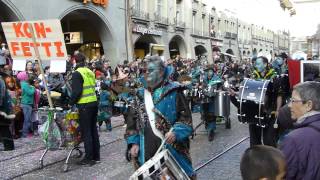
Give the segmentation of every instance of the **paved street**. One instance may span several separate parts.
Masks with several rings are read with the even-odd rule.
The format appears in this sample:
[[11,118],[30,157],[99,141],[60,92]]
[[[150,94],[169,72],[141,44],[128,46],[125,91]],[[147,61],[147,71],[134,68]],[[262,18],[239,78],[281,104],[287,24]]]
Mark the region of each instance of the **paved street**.
[[[113,119],[113,125],[116,126],[112,132],[103,132],[100,134],[101,152],[101,163],[90,167],[82,167],[75,164],[77,159],[73,158],[71,162],[69,171],[66,173],[62,173],[63,162],[67,155],[67,151],[63,150],[53,151],[49,151],[44,160],[45,167],[39,171],[39,159],[43,150],[42,142],[39,138],[21,141],[21,140],[16,141],[16,150],[12,152],[0,152],[0,179],[10,179],[14,178],[19,179],[110,179],[123,180],[127,179],[134,171],[130,163],[125,160],[124,155],[126,145],[123,139],[124,127],[122,126],[123,120],[119,117]],[[236,118],[234,108],[232,108],[232,126],[231,130],[225,129],[224,125],[218,125],[216,136],[214,141],[209,143],[203,127],[199,128],[198,133],[191,142],[191,151],[194,168],[199,166],[232,145],[236,143],[243,138],[248,136],[247,126],[239,123]],[[239,169],[239,163],[242,153],[248,146],[248,139],[242,143],[221,156],[198,171],[198,179],[241,179]],[[193,114],[194,125],[200,122],[200,114]]]

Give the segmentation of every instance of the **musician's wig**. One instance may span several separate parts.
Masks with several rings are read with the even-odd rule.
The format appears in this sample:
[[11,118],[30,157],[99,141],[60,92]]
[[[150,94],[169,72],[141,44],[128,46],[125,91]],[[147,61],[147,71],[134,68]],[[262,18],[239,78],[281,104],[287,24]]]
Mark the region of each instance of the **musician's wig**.
[[285,160],[284,156],[281,152],[281,151],[277,149],[270,146],[257,145],[251,147],[247,149],[243,155],[240,163],[240,167],[241,173],[243,180],[256,180],[264,178],[266,178],[269,180],[276,180],[277,175],[280,173],[280,163],[281,163],[285,164]]
[[300,96],[303,103],[305,103],[310,100],[310,102],[311,100],[313,105],[312,110],[316,111],[320,111],[320,82],[310,81],[306,81],[308,82],[300,83],[298,84],[293,87],[293,91],[296,91]]

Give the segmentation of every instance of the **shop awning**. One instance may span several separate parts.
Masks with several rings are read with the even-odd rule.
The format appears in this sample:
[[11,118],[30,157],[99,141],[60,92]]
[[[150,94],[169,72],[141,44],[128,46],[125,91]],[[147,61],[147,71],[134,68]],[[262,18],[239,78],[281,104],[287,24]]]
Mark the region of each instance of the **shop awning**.
[[222,53],[224,52],[220,53],[223,54],[227,56],[229,56],[233,58],[235,58],[237,57],[233,55],[228,53]]
[[164,51],[165,50],[165,46],[164,45],[152,44],[151,47],[153,50],[160,50]]

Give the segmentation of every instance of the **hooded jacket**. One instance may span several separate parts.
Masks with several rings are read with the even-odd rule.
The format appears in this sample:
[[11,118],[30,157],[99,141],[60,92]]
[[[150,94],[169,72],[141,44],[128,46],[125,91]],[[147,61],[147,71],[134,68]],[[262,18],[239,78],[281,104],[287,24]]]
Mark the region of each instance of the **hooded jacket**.
[[286,180],[313,180],[320,179],[320,118],[320,114],[317,114],[306,117],[304,121],[298,124],[295,124],[295,129],[288,134],[284,139],[280,146],[280,148],[284,154],[286,159],[287,165],[287,171]]

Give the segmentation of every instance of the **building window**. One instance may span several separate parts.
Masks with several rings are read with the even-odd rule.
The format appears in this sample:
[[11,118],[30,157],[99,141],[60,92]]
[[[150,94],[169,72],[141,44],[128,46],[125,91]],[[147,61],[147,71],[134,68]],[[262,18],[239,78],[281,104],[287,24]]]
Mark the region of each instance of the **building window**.
[[160,18],[162,15],[162,8],[163,10],[162,5],[162,0],[157,0],[156,10],[158,15],[159,15]]
[[140,0],[135,0],[134,3],[134,8],[139,11],[140,11],[141,7],[141,6],[140,2],[141,4]]
[[176,6],[177,9],[176,14],[176,20],[177,22],[181,21],[182,14],[181,7],[181,0],[180,1],[178,0]]
[[204,33],[204,22],[205,16],[202,16],[201,27],[201,34],[203,37]]
[[195,31],[195,20],[196,12],[193,12],[192,21],[192,32],[194,35]]

